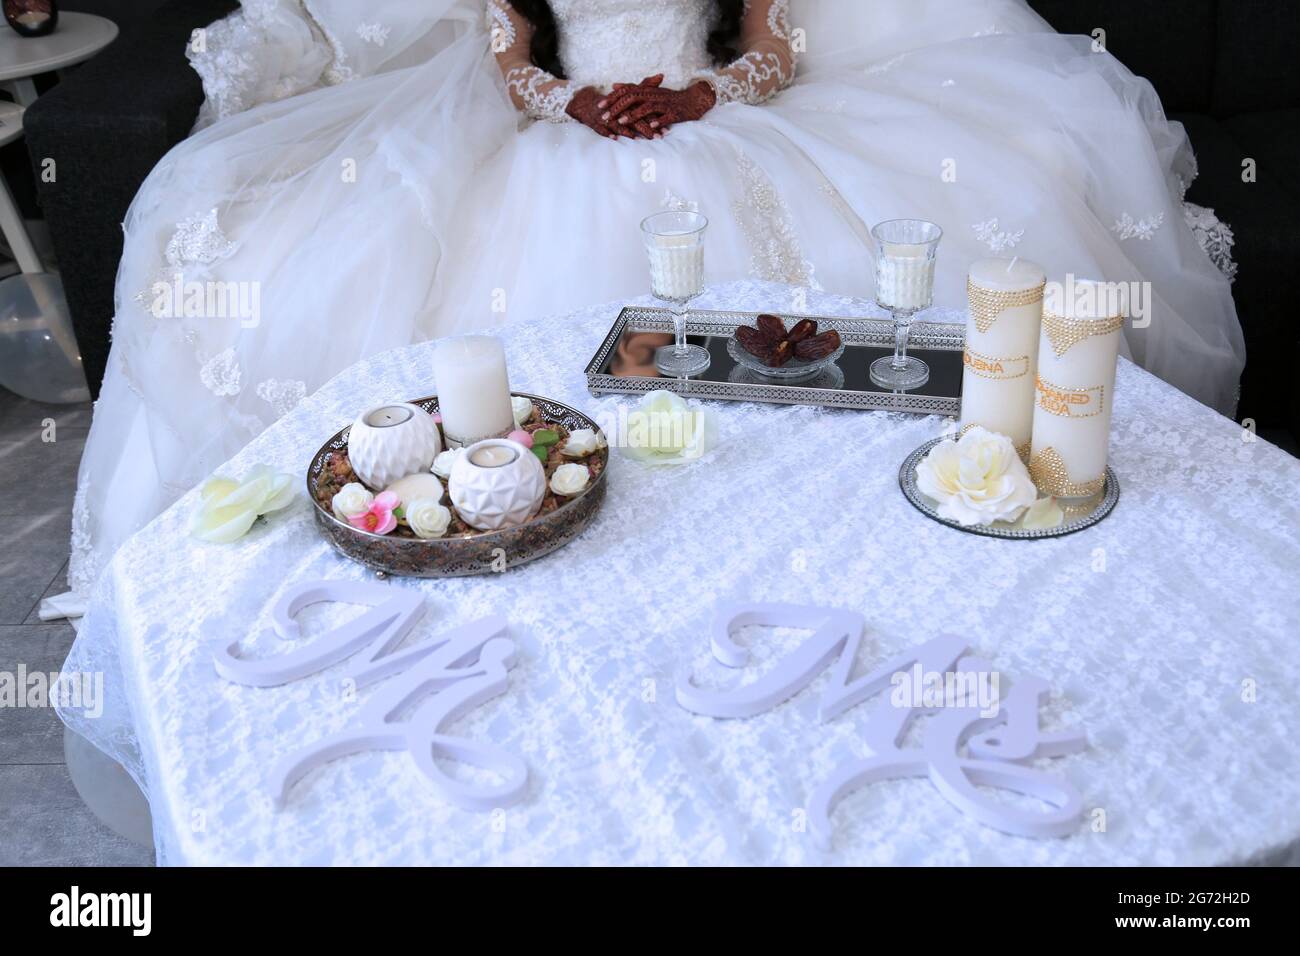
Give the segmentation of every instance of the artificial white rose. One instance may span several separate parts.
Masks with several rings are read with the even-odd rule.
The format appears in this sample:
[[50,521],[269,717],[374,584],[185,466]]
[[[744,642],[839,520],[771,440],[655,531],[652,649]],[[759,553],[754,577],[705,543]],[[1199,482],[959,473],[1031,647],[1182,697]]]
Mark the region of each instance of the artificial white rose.
[[345,485],[333,498],[331,503],[334,515],[341,520],[346,521],[367,512],[373,503],[374,495],[360,483],[352,482]]
[[515,396],[511,398],[512,411],[515,424],[521,426],[532,416],[534,405],[529,398]]
[[449,509],[432,498],[421,498],[410,502],[405,509],[405,520],[418,537],[424,539],[440,538],[445,535],[451,523],[452,515]]
[[590,481],[590,475],[586,465],[571,463],[560,465],[554,472],[550,481],[550,487],[557,495],[567,497],[575,495],[582,491]]
[[597,451],[603,444],[603,438],[594,429],[584,428],[572,431],[560,452],[564,457],[580,458],[585,457]]
[[263,464],[254,467],[241,482],[218,475],[208,480],[200,490],[200,504],[191,521],[190,530],[192,535],[206,542],[223,544],[232,542],[246,534],[258,517],[287,507],[293,500],[293,476],[274,472]]
[[1037,500],[1027,509],[1021,522],[1021,526],[1026,529],[1046,529],[1058,527],[1064,519],[1064,512],[1054,497],[1045,497]]
[[449,478],[453,467],[456,462],[465,452],[464,447],[445,450],[436,456],[430,470],[436,475],[445,480]]
[[1036,489],[1010,438],[976,426],[956,441],[946,440],[936,445],[916,469],[919,489],[939,504],[939,516],[966,526],[978,524],[989,525],[996,521],[1015,521],[1037,498]]
[[627,416],[626,429],[622,442],[622,449],[628,456],[648,464],[682,464],[699,458],[716,443],[716,430],[711,417],[700,407],[667,390],[657,390],[647,394]]

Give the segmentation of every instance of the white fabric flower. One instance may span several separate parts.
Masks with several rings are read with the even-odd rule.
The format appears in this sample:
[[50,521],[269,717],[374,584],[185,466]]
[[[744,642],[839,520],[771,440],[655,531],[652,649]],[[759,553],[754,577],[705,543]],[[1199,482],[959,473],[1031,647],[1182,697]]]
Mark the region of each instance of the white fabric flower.
[[521,426],[532,416],[534,406],[531,400],[525,397],[514,396],[511,399],[512,410],[515,424]]
[[1021,526],[1026,529],[1046,529],[1058,527],[1064,519],[1064,512],[1054,497],[1045,497],[1037,500],[1027,509],[1021,522]]
[[405,509],[405,519],[415,534],[422,539],[442,538],[450,526],[452,516],[450,510],[430,497],[413,500]]
[[595,452],[604,444],[603,439],[594,429],[584,428],[572,431],[561,451],[562,456],[576,458],[585,457]]
[[996,521],[1015,521],[1037,499],[1037,491],[1010,438],[976,426],[956,441],[946,440],[937,444],[917,467],[918,486],[922,492],[939,503],[938,513],[941,517],[965,526],[977,524],[988,525]]
[[716,428],[711,416],[702,408],[667,390],[656,390],[643,397],[634,410],[627,415],[626,431],[621,437],[621,447],[626,455],[644,463],[660,465],[680,464],[698,459],[716,443]]
[[374,494],[358,482],[352,482],[345,485],[332,499],[332,510],[335,516],[341,520],[345,521],[362,514],[369,510],[374,500]]
[[582,491],[590,481],[590,474],[587,467],[581,464],[572,463],[560,465],[550,479],[550,487],[557,495],[567,497],[575,495]]
[[430,470],[436,475],[447,481],[450,476],[452,468],[456,462],[465,452],[464,448],[447,449],[436,456]]
[[264,465],[257,465],[241,482],[217,475],[205,483],[200,490],[200,507],[192,518],[190,530],[193,536],[208,543],[231,543],[246,534],[258,517],[285,508],[292,502],[294,476],[283,473],[275,473]]

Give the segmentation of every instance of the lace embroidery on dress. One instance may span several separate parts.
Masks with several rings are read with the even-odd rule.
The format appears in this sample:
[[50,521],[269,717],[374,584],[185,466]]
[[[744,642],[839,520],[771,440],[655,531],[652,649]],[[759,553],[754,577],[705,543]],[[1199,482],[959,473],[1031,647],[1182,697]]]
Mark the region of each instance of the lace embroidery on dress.
[[199,374],[201,383],[215,395],[221,397],[238,395],[242,388],[242,375],[235,349],[230,347],[212,357],[202,364]]
[[79,594],[88,594],[99,575],[100,569],[92,543],[89,508],[86,499],[87,492],[93,481],[88,471],[80,476],[73,506],[71,530],[71,560],[69,565],[68,582],[70,590]]
[[978,240],[988,245],[992,253],[997,254],[1013,249],[1019,244],[1024,235],[1024,229],[1016,231],[1001,230],[998,217],[973,225],[972,228]]
[[532,26],[511,8],[507,9],[499,0],[487,0],[485,8],[485,25],[491,38],[491,49],[500,64],[508,91],[518,107],[531,119],[562,124],[570,119],[566,111],[577,90],[575,85],[560,79],[532,64],[530,49]]
[[1184,205],[1185,220],[1208,257],[1230,282],[1235,281],[1239,265],[1233,260],[1234,233],[1230,225],[1220,220],[1211,209],[1188,202]]
[[229,257],[238,249],[238,243],[229,240],[220,226],[218,210],[213,208],[206,212],[189,217],[177,224],[176,230],[165,249],[164,257],[169,265],[177,269],[190,265],[208,266],[217,261]]
[[357,36],[365,42],[384,47],[391,33],[391,28],[378,23],[360,23],[356,29]]
[[752,25],[752,2],[745,3],[744,25],[742,29],[742,43],[748,51],[724,69],[708,72],[700,76],[714,86],[719,104],[734,102],[757,105],[770,100],[794,81],[798,58],[790,41],[789,0],[770,0],[765,16],[766,34]]
[[1150,241],[1164,222],[1164,213],[1162,212],[1136,220],[1125,211],[1111,228],[1121,242],[1136,238],[1143,241]]
[[258,397],[269,403],[274,410],[277,418],[281,417],[293,409],[305,398],[307,389],[305,382],[298,380],[285,380],[270,378],[258,384],[255,391]]
[[736,151],[738,171],[744,192],[743,197],[732,204],[735,217],[751,248],[751,274],[758,279],[781,282],[817,290],[822,288],[814,275],[815,267],[804,255],[798,235],[788,208],[771,180],[753,160],[737,146]]

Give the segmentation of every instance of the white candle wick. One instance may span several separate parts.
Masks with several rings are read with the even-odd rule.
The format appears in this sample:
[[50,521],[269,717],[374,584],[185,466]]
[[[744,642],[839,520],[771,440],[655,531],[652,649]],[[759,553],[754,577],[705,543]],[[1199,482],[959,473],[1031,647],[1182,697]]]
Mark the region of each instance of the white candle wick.
[[1018,261],[1018,256],[1015,256],[1010,262],[1007,268],[1007,272],[1009,273],[1013,270],[1015,266]]

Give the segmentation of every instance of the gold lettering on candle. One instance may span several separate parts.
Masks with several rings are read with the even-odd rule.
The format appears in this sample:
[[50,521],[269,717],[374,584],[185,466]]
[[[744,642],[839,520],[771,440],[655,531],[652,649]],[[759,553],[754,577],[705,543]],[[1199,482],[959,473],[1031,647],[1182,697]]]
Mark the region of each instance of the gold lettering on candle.
[[1055,385],[1046,381],[1039,375],[1036,379],[1036,386],[1038,394],[1037,405],[1044,410],[1059,417],[1076,418],[1090,417],[1101,413],[1104,406],[1104,385],[1081,388],[1069,388]]
[[1029,372],[1029,359],[1028,355],[1012,358],[993,358],[967,348],[963,354],[963,363],[974,374],[983,378],[997,380],[1009,380],[1022,377]]

